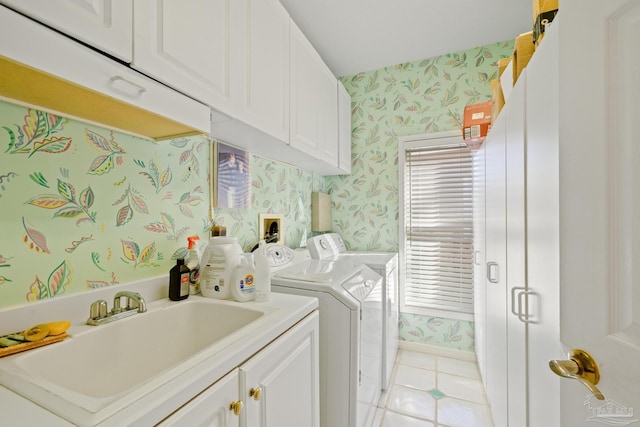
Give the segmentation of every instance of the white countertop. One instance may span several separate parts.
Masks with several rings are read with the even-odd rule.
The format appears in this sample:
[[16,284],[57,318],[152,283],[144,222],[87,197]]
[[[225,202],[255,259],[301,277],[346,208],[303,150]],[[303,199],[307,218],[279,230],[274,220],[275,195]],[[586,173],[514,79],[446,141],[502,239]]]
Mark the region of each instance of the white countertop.
[[[60,397],[36,390],[35,399],[42,405],[74,420],[74,424],[40,406],[10,389],[0,380],[0,409],[3,413],[2,424],[17,426],[47,425],[53,427],[78,424],[85,425],[116,426],[154,425],[220,378],[238,366],[318,307],[317,299],[286,294],[272,293],[270,301],[264,303],[223,301],[224,304],[237,304],[243,307],[270,310],[269,316],[255,321],[255,329],[245,330],[222,351],[203,352],[177,377],[163,380],[134,392],[126,403],[113,404],[95,414],[87,415],[67,404],[60,404]],[[110,308],[116,292],[126,290],[138,291],[146,300],[150,310],[168,304],[181,304],[166,300],[168,276],[158,277],[28,304],[19,307],[0,310],[0,335],[25,329],[36,324],[60,320],[70,320],[72,325],[68,332],[71,340],[74,334],[90,333],[86,328],[101,328],[85,326],[91,302],[100,299],[107,300]],[[207,299],[198,295],[188,297],[192,299]],[[20,353],[2,359],[19,358]],[[39,349],[34,349],[21,354],[26,354]]]

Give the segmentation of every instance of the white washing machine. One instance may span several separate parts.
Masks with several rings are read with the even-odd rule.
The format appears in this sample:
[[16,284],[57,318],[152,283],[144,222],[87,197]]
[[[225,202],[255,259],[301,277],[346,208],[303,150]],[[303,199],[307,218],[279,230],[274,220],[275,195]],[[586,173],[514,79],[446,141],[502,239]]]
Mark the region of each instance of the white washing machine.
[[349,263],[320,260],[305,260],[301,252],[277,245],[270,245],[267,250],[272,268],[272,291],[277,292],[317,297],[319,301],[320,406],[320,418],[322,427],[368,427],[372,425],[380,395],[380,385],[382,346],[379,325],[382,307],[381,294],[382,277],[371,269],[363,265],[356,267]]
[[355,265],[365,264],[383,277],[382,295],[381,297],[384,302],[382,316],[382,332],[383,338],[381,386],[382,390],[387,390],[389,386],[393,368],[398,349],[399,335],[399,306],[398,283],[398,253],[391,252],[347,251],[346,246],[340,235],[336,233],[329,233],[310,238],[307,242],[307,247],[312,259],[319,259],[350,262]]

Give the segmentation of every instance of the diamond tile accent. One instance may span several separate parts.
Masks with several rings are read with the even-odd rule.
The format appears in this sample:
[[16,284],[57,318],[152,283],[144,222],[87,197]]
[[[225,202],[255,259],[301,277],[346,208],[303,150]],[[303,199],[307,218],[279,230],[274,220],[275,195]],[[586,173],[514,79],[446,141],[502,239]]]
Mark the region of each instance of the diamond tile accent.
[[429,390],[426,392],[429,393],[434,399],[438,400],[442,398],[447,397],[444,393],[436,388]]

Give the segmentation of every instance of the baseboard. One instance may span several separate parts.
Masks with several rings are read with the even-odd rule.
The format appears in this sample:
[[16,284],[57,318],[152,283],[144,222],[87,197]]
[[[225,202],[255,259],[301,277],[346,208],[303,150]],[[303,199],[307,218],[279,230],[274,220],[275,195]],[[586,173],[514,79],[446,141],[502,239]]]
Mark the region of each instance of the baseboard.
[[477,362],[476,354],[472,352],[453,349],[441,346],[405,341],[399,341],[399,348],[412,351],[428,353],[440,356],[453,358],[468,361]]

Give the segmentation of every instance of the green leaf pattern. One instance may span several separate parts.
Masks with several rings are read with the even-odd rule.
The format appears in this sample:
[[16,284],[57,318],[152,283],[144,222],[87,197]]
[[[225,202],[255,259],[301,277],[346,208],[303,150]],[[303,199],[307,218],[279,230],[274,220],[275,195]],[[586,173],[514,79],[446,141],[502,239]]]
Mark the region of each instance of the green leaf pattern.
[[[326,183],[334,203],[332,214],[334,231],[341,233],[350,249],[398,251],[398,136],[457,130],[456,118],[460,122],[465,105],[490,100],[490,80],[497,78],[497,60],[510,56],[513,50],[513,41],[508,41],[452,53],[433,58],[402,64],[340,78],[352,98],[352,175],[328,177]],[[435,344],[466,350],[473,350],[473,322],[444,319],[429,322],[429,317],[402,313],[401,339]]]

